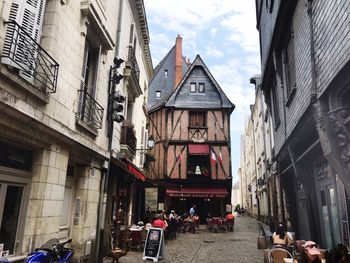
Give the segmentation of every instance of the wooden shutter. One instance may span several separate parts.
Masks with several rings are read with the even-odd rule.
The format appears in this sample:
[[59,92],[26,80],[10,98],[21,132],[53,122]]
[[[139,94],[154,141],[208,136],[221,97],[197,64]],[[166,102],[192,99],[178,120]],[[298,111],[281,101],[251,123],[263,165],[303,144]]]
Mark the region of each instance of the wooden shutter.
[[42,32],[42,27],[45,5],[45,0],[13,0],[11,7],[9,20],[17,22],[28,35],[23,33],[18,37],[16,37],[16,33],[13,26],[8,27],[6,33],[4,49],[8,51],[10,44],[17,40],[17,46],[16,50],[12,50],[14,57],[12,62],[4,60],[2,60],[2,63],[10,65],[20,69],[20,76],[31,82],[33,79],[33,74],[35,67],[35,61],[37,57],[37,45],[33,44],[33,40],[39,45]]

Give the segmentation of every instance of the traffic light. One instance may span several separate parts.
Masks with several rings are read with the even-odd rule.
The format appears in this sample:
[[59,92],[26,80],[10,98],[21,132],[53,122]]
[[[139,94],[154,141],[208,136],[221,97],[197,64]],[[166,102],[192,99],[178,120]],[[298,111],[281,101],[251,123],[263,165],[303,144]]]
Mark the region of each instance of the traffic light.
[[125,119],[124,115],[123,117],[124,106],[125,96],[121,95],[119,91],[118,91],[114,93],[113,94],[111,102],[111,111],[112,120],[117,122],[119,123],[124,121]]
[[119,84],[122,78],[123,80],[123,75],[119,74],[117,70],[124,61],[123,59],[116,57],[115,57],[113,61],[114,63],[114,67],[111,68],[112,73],[110,77],[110,81],[115,85]]

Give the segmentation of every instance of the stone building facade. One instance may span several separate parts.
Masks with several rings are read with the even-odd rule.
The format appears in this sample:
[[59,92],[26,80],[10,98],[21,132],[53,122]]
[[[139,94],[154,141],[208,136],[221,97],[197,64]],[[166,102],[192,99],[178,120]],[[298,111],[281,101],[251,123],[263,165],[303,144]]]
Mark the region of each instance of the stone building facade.
[[277,172],[284,192],[286,202],[281,215],[282,219],[290,225],[300,239],[313,240],[325,248],[331,248],[339,242],[349,245],[349,170],[348,162],[349,128],[347,124],[349,93],[349,45],[347,40],[349,20],[348,12],[350,5],[346,0],[330,3],[322,1],[260,1],[256,0],[257,25],[260,35],[262,74],[262,82],[261,87],[267,99],[268,107],[273,117],[274,139],[274,152],[278,166]]
[[[148,79],[152,73],[148,41],[147,21],[144,12],[143,1],[105,1],[97,0],[87,1],[45,0],[33,1],[5,0],[0,3],[0,46],[2,54],[0,68],[0,210],[0,243],[4,243],[4,249],[9,251],[9,257],[14,261],[21,258],[54,236],[61,239],[73,238],[72,246],[75,250],[75,262],[91,257],[93,263],[99,251],[100,230],[103,226],[103,195],[105,182],[108,177],[110,156],[123,167],[128,167],[124,159],[119,159],[121,130],[121,124],[115,123],[112,141],[108,137],[108,126],[107,121],[109,96],[110,68],[113,64],[116,54],[126,61],[119,70],[126,78],[116,87],[126,97],[128,102],[134,102],[133,111],[141,117],[140,125],[135,123],[135,136],[140,142],[146,131],[140,126],[145,125],[146,114],[141,114],[144,98],[140,94],[146,94]],[[132,48],[137,49],[136,58],[139,63],[139,83],[140,89],[137,94],[132,93],[126,70],[130,67],[129,46],[132,35]],[[139,165],[141,158],[137,156],[130,161],[135,168]],[[126,168],[124,173],[137,178],[137,172]],[[127,17],[129,23],[121,27],[120,16]],[[130,23],[134,23],[135,30],[130,34]],[[118,12],[122,7],[129,12]]]

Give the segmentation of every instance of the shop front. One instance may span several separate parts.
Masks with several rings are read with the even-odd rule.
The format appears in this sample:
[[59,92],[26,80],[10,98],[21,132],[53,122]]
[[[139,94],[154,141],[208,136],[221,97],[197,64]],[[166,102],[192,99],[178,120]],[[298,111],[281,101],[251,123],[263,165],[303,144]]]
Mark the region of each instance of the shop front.
[[216,216],[224,216],[225,212],[225,205],[230,203],[229,198],[229,194],[226,188],[217,188],[183,187],[179,189],[166,189],[166,195],[168,199],[168,210],[174,209],[179,215],[184,215],[182,214],[188,213],[192,205],[196,205],[196,212],[199,216],[201,220],[201,224],[206,222],[206,218]]

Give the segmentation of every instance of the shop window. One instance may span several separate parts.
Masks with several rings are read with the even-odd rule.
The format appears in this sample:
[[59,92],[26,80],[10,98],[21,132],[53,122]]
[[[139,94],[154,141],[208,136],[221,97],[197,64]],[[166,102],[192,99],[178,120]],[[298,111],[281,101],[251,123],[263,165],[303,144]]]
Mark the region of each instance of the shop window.
[[1,220],[0,231],[0,241],[3,245],[3,250],[8,252],[9,256],[15,253],[15,245],[18,241],[17,236],[17,229],[19,225],[20,213],[21,206],[23,193],[23,186],[13,185],[2,183],[0,186],[0,216]]
[[30,150],[0,141],[0,166],[3,166],[26,171],[31,171],[32,167],[32,158],[33,154]]

